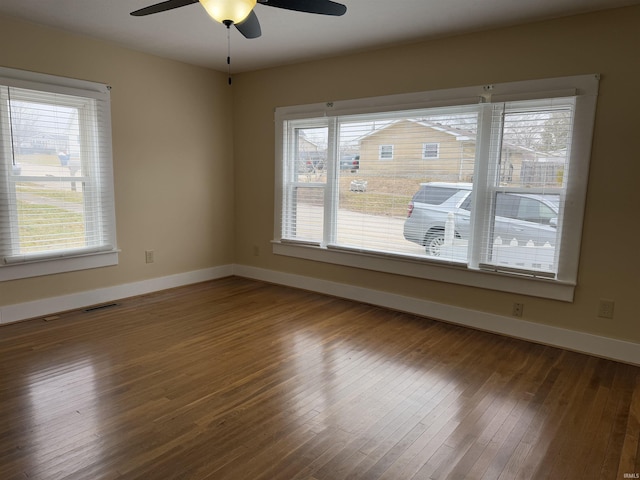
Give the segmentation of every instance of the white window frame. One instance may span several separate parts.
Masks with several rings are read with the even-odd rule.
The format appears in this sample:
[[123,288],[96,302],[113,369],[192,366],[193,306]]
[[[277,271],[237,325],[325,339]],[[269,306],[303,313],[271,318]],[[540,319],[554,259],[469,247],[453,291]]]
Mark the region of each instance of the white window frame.
[[[577,281],[582,226],[587,186],[589,163],[599,81],[599,74],[566,77],[485,85],[381,97],[278,108],[275,113],[276,127],[276,189],[273,252],[277,254],[330,263],[451,283],[572,302]],[[548,278],[523,275],[519,272],[483,270],[480,249],[471,257],[476,260],[465,266],[426,258],[417,258],[400,255],[336,248],[323,244],[311,244],[282,239],[282,222],[283,160],[285,152],[283,142],[285,121],[295,119],[327,117],[331,118],[343,115],[381,113],[415,109],[478,104],[482,113],[479,122],[491,122],[491,105],[507,102],[567,97],[575,97],[575,116],[570,154],[570,176],[567,181],[561,247],[556,278]],[[487,206],[480,204],[492,196],[480,188],[475,191],[474,205],[485,210]],[[478,138],[479,149],[489,149],[489,139]],[[476,185],[488,185],[486,179],[476,178]],[[490,136],[490,128],[484,128],[484,132]],[[481,229],[483,225],[474,225],[473,228]],[[477,155],[488,155],[488,151]]]
[[[425,160],[430,160],[439,159],[440,145],[438,142],[424,142],[422,146],[422,158]],[[435,156],[427,155],[427,146],[435,146]]]
[[390,144],[382,144],[384,145],[379,145],[379,160],[388,161],[393,160],[394,158],[394,145]]
[[[0,245],[0,282],[19,279],[108,266],[118,265],[118,251],[116,243],[116,236],[111,137],[110,87],[104,84],[0,67],[0,86],[17,88],[78,97],[77,103],[70,105],[79,108],[82,113],[94,116],[100,138],[100,172],[98,177],[96,164],[82,165],[84,170],[91,173],[106,194],[107,201],[102,211],[100,219],[94,218],[88,211],[87,223],[101,229],[103,241],[99,244],[92,245],[82,248],[54,251],[47,251],[29,254],[17,254],[8,250]],[[4,201],[2,195],[10,196],[15,194],[15,182],[20,181],[21,177],[11,178],[10,168],[0,168],[0,201]],[[0,147],[2,155],[6,158],[11,158],[11,140],[4,134],[11,129],[4,128],[2,124],[7,122],[7,118],[0,118]],[[11,236],[17,227],[15,211],[0,219],[0,228]],[[83,98],[95,100],[101,107],[95,110],[84,108]],[[74,177],[78,182],[82,179]]]

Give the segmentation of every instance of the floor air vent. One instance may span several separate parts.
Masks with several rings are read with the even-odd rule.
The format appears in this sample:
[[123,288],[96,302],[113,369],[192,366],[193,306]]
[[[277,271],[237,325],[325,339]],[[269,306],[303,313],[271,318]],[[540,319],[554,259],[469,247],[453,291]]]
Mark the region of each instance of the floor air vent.
[[110,303],[106,304],[98,305],[91,307],[90,307],[84,310],[84,312],[89,312],[110,308],[119,305],[116,303]]

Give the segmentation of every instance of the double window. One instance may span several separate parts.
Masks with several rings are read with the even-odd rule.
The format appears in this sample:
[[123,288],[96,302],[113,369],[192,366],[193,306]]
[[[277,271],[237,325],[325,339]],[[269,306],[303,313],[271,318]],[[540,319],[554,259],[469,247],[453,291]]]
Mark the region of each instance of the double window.
[[[484,86],[278,109],[276,115],[278,152],[277,157],[277,202],[274,249],[276,253],[390,272],[567,300],[571,300],[576,279],[591,138],[598,83],[596,74],[555,79]],[[310,141],[323,158],[323,171],[301,172],[297,166]],[[339,159],[348,154],[360,157],[357,170],[341,169]],[[393,162],[379,162],[393,143]]]
[[423,159],[435,159],[439,158],[439,143],[435,143],[432,142],[428,143],[424,143],[423,146]]
[[117,263],[112,172],[109,91],[105,85],[5,69],[0,69],[0,278],[4,280],[109,265]]
[[384,145],[380,145],[379,148],[379,159],[382,160],[392,160],[394,157],[394,145],[390,145],[386,144]]

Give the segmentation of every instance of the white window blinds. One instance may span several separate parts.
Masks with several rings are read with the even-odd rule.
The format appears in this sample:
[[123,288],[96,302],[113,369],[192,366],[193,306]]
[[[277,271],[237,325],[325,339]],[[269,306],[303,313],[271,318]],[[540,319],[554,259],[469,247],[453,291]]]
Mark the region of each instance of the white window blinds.
[[8,78],[0,78],[0,267],[44,260],[86,255],[115,249],[115,228],[111,152],[109,92],[105,86],[97,86],[94,91]]
[[[339,117],[337,121],[339,156],[356,155],[360,158],[356,173],[342,168],[337,171],[334,182],[337,197],[334,227],[327,242],[333,247],[423,256],[424,251],[421,246],[408,241],[403,234],[404,224],[412,197],[420,188],[422,182],[444,182],[467,183],[472,180],[475,160],[475,138],[477,127],[477,106],[439,109],[429,109],[393,113],[373,118],[366,115],[354,117]],[[394,143],[394,157],[392,161],[380,161],[375,158],[380,146]],[[439,144],[441,149],[439,159],[424,157],[424,144]]]
[[325,196],[327,192],[327,160],[329,140],[327,122],[321,119],[292,124],[288,130],[286,140],[289,153],[286,171],[287,178],[286,187],[283,197],[288,214],[283,224],[283,238],[317,244],[321,243],[324,236],[325,214]]
[[562,216],[566,194],[567,180],[570,174],[569,164],[575,97],[506,103],[492,106],[492,143],[496,150],[491,155],[498,161],[488,162],[487,189],[478,186],[478,195],[486,195],[487,215],[481,233],[483,257],[480,262],[482,269],[535,272],[536,275],[554,277],[557,272],[559,249],[562,237]]

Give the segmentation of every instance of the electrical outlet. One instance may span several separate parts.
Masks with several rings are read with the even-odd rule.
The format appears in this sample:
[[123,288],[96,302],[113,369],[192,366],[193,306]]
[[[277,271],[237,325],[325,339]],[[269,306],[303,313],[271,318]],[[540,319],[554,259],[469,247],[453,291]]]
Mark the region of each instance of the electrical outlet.
[[614,300],[600,299],[598,309],[598,317],[603,318],[612,319],[614,314]]
[[145,262],[148,263],[154,263],[154,251],[152,250],[146,250],[145,253]]
[[515,317],[521,317],[523,316],[524,304],[522,303],[515,303],[513,304],[512,315]]

